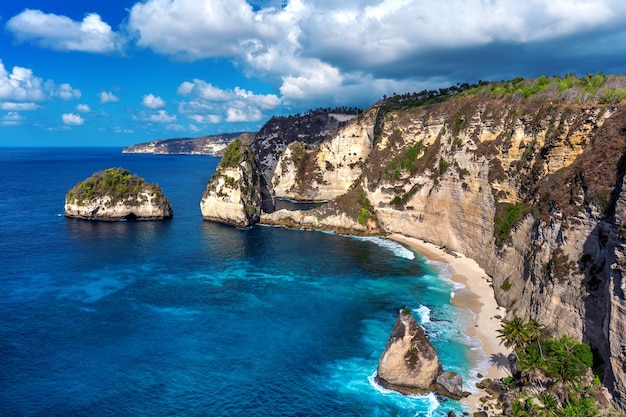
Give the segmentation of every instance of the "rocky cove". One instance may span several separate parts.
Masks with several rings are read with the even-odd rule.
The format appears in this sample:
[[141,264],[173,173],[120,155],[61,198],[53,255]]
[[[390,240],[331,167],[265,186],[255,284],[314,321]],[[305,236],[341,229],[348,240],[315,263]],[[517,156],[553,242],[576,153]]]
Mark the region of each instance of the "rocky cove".
[[[204,219],[245,226],[257,223],[337,231],[342,233],[386,235],[395,233],[418,239],[472,258],[490,276],[495,298],[511,317],[540,320],[552,335],[566,334],[593,347],[604,368],[602,382],[619,408],[626,408],[626,348],[624,282],[624,166],[626,147],[626,106],[611,94],[624,86],[624,77],[603,76],[599,88],[589,88],[593,75],[587,79],[569,79],[565,89],[561,78],[523,79],[480,85],[458,94],[393,96],[351,118],[340,118],[331,112],[270,120],[249,145],[239,142],[208,184],[202,203]],[[276,197],[298,200],[329,200],[326,205],[306,211],[273,210]]]

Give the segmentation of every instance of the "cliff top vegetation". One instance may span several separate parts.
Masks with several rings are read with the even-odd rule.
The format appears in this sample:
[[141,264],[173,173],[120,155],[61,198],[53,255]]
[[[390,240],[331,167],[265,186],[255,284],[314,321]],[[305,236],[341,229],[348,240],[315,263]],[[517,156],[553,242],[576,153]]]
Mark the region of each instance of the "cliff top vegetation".
[[66,194],[66,202],[81,205],[86,205],[90,202],[100,198],[107,197],[109,198],[107,205],[112,206],[120,202],[131,205],[139,205],[146,202],[147,197],[143,194],[153,194],[151,203],[161,204],[165,204],[169,201],[163,194],[161,189],[158,184],[154,183],[150,184],[140,177],[123,168],[109,168],[94,174],[75,186]]

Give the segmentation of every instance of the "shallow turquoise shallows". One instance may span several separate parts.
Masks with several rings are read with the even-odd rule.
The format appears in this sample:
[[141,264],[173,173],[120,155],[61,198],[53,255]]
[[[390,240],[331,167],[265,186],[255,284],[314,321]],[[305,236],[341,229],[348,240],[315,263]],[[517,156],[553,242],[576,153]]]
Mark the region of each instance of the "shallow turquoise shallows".
[[[350,238],[331,234],[259,226],[244,230],[202,221],[199,206],[200,197],[219,160],[203,156],[122,155],[119,149],[0,149],[0,416],[440,416],[453,409],[459,416],[463,409],[456,401],[439,399],[434,396],[408,397],[378,388],[372,378],[399,309],[407,305],[426,328],[446,370],[457,371],[464,377],[465,390],[473,386],[470,357],[476,343],[463,334],[472,313],[449,304],[454,285],[444,277],[439,266],[429,263],[404,247],[387,240]],[[75,184],[102,169],[120,166],[160,185],[172,203],[174,219],[162,222],[91,222],[63,217],[64,194]]]

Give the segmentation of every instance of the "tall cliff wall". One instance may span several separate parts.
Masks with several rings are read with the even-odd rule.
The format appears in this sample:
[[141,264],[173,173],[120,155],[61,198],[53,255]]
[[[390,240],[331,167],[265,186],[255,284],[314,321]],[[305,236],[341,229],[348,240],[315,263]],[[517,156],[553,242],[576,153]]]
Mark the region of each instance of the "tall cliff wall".
[[[372,128],[372,119],[364,118],[352,121],[351,131],[376,132],[371,148],[360,146],[359,157],[365,161],[352,176],[358,179],[347,188],[341,181],[324,176],[339,189],[346,188],[346,193],[323,207],[305,214],[281,212],[261,217],[264,222],[343,230],[358,232],[399,233],[441,245],[475,259],[492,276],[497,301],[509,309],[511,315],[538,319],[556,334],[568,334],[594,345],[607,366],[604,383],[612,390],[620,407],[626,408],[626,306],[622,273],[626,260],[624,241],[626,226],[626,191],[622,193],[626,154],[626,107],[589,101],[506,98],[495,98],[491,95],[474,94],[426,106],[387,110],[381,107]],[[295,164],[276,170],[275,185],[287,184],[286,178],[291,174],[293,190],[299,176]],[[310,151],[310,160],[323,161],[324,148],[343,139],[336,135]],[[320,187],[320,164],[313,164],[316,174],[308,190]],[[351,152],[344,149],[344,158],[352,157]],[[286,154],[284,160],[293,160],[293,156]]]

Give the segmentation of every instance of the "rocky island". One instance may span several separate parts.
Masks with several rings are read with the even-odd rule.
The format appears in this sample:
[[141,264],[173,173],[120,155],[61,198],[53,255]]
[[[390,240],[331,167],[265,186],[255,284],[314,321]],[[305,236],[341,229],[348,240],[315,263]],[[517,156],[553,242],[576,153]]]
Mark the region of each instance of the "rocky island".
[[164,196],[160,187],[156,184],[149,184],[143,179],[122,168],[109,168],[95,174],[74,186],[66,195],[64,212],[65,216],[70,217],[92,220],[121,221],[126,220],[158,220],[171,218],[173,214],[168,198]]

